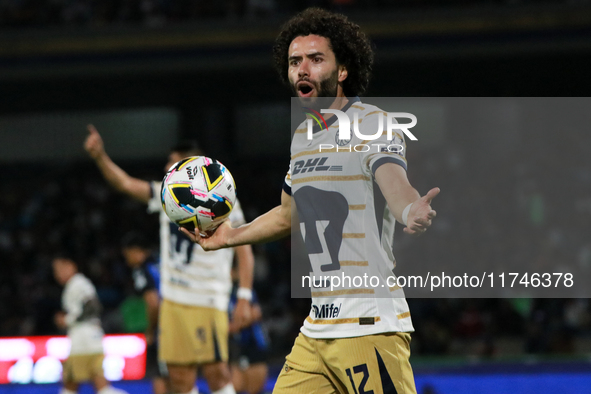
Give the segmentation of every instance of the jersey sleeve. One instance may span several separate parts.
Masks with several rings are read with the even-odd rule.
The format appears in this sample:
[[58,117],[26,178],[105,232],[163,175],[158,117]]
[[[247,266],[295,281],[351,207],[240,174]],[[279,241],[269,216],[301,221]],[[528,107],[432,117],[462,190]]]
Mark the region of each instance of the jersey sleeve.
[[64,296],[62,306],[66,313],[65,318],[66,325],[69,327],[73,325],[81,314],[82,312],[82,304],[79,299],[79,293],[78,289],[74,286],[70,286],[67,290]]
[[382,165],[388,163],[393,163],[399,165],[407,171],[406,150],[406,144],[402,133],[396,130],[392,130],[392,138],[388,139],[385,116],[385,112],[381,111],[374,111],[365,117],[359,126],[361,134],[370,135],[375,134],[380,126],[379,121],[379,116],[382,116],[383,121],[382,128],[382,134],[377,139],[363,141],[362,144],[367,145],[370,149],[363,149],[366,151],[361,152],[362,158],[363,171],[374,176],[377,169]]
[[230,214],[229,219],[233,227],[237,227],[247,222],[246,221],[242,210],[240,202],[236,199],[236,203],[231,213]]
[[290,165],[284,181],[283,188],[283,189],[287,194],[291,196],[291,188],[292,184],[291,175],[292,177],[291,163]]
[[163,210],[161,199],[161,182],[157,181],[150,182],[151,196],[150,200],[149,200],[147,209],[148,213],[157,213]]
[[85,320],[95,314],[97,308],[95,305],[98,301],[95,288],[87,278],[79,277],[74,277],[71,284],[68,288],[64,297],[63,306],[66,312],[65,320],[67,325],[70,326],[79,321]]

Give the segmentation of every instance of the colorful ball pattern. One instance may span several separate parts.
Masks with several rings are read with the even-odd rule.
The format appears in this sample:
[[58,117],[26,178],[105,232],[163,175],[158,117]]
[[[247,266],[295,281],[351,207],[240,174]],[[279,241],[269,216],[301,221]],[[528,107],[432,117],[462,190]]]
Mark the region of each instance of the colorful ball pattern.
[[197,229],[202,233],[210,232],[216,229],[222,222],[228,218],[236,202],[236,191],[234,179],[226,167],[218,161],[204,156],[195,156],[185,158],[170,167],[163,180],[161,190],[161,200],[164,210],[171,221],[191,231]]

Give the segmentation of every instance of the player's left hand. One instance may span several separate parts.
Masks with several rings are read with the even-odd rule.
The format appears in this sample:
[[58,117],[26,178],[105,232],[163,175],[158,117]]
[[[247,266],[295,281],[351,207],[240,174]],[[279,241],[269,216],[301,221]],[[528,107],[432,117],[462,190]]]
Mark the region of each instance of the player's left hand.
[[435,197],[440,193],[440,189],[436,187],[432,189],[424,196],[413,203],[408,214],[407,227],[404,228],[404,232],[411,235],[419,235],[424,233],[432,224],[432,219],[436,217],[436,211],[432,209],[430,204]]
[[66,329],[67,327],[67,325],[65,319],[65,313],[61,311],[60,311],[56,313],[54,317],[54,322],[57,328],[62,329]]
[[244,299],[239,298],[233,311],[232,322],[238,331],[250,325],[252,321],[252,317],[251,308],[250,302]]

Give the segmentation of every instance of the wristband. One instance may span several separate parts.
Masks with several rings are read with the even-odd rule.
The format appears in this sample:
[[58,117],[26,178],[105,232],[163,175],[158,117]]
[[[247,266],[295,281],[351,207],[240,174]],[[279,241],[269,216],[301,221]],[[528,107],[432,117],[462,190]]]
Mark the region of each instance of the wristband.
[[413,204],[413,203],[408,204],[403,211],[402,216],[402,220],[405,226],[408,226],[408,216],[410,209]]
[[236,294],[238,299],[244,299],[250,302],[251,300],[252,302],[253,293],[252,295],[252,290],[248,288],[241,287],[239,287]]

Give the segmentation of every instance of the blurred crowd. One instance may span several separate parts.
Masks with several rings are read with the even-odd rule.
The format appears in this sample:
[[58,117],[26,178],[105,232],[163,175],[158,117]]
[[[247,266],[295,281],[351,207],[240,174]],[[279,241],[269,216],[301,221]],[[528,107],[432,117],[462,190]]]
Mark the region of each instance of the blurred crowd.
[[[155,259],[158,259],[158,216],[147,214],[145,206],[115,192],[107,186],[94,166],[85,162],[63,164],[30,164],[5,165],[1,167],[4,173],[0,193],[0,336],[43,335],[64,334],[54,324],[54,315],[61,307],[61,289],[52,278],[51,261],[54,254],[67,253],[79,264],[81,271],[93,281],[104,308],[102,319],[106,333],[123,333],[129,328],[128,309],[134,294],[130,272],[122,255],[122,242],[126,234],[141,231],[149,240]],[[309,300],[299,300],[299,311],[289,306],[289,269],[272,269],[277,266],[290,267],[289,240],[255,247],[256,256],[255,285],[264,308],[266,324],[280,349],[277,353],[284,353],[291,345],[301,322],[301,315],[309,310]],[[269,182],[269,177],[261,177],[250,182],[252,192],[240,195],[246,215],[252,219],[275,203],[269,196],[279,196],[284,175],[279,165],[269,170],[267,163],[250,163],[247,167],[258,171],[267,167],[267,175],[275,171],[275,183]],[[149,163],[122,163],[122,167],[135,176],[150,180],[161,179],[162,163],[153,161]],[[238,165],[234,175],[243,179],[243,172]]]
[[72,26],[142,25],[149,27],[156,27],[189,21],[253,18],[262,18],[293,13],[309,6],[319,6],[342,12],[380,12],[385,10],[418,9],[426,7],[492,5],[511,6],[519,4],[538,4],[542,3],[570,4],[586,2],[588,0],[308,0],[304,1],[250,0],[226,0],[217,2],[193,0],[0,0],[0,27],[8,28],[27,27]]
[[[409,157],[409,175],[411,182],[423,194],[435,185],[443,191],[434,204],[439,216],[428,235],[417,239],[398,233],[395,254],[400,265],[412,265],[427,260],[446,266],[459,263],[481,267],[496,266],[507,270],[525,262],[544,271],[557,271],[563,264],[580,269],[579,280],[584,280],[591,268],[591,163],[581,146],[567,140],[562,150],[570,153],[557,160],[548,160],[561,143],[520,145],[492,159],[468,147],[470,143],[413,148]],[[140,229],[148,237],[156,256],[158,247],[158,218],[145,212],[145,207],[109,189],[91,163],[72,163],[3,165],[0,194],[0,336],[55,334],[59,332],[53,322],[53,315],[60,307],[60,289],[51,277],[50,262],[52,253],[65,249],[78,261],[95,284],[105,309],[104,322],[107,333],[125,331],[121,305],[132,293],[128,270],[121,255],[121,240],[127,232]],[[577,344],[591,337],[591,304],[588,299],[539,299],[523,297],[499,299],[409,299],[415,330],[412,343],[414,355],[473,355],[487,357],[506,354],[571,354],[581,351]],[[278,360],[287,353],[310,306],[309,299],[290,299],[290,243],[289,239],[256,247],[255,286],[262,304],[265,325],[272,339],[272,351]],[[228,164],[242,188],[240,196],[248,221],[277,204],[285,165],[270,165],[263,159],[245,166],[237,163]],[[122,166],[132,175],[146,179],[160,178],[162,163],[122,162]]]

